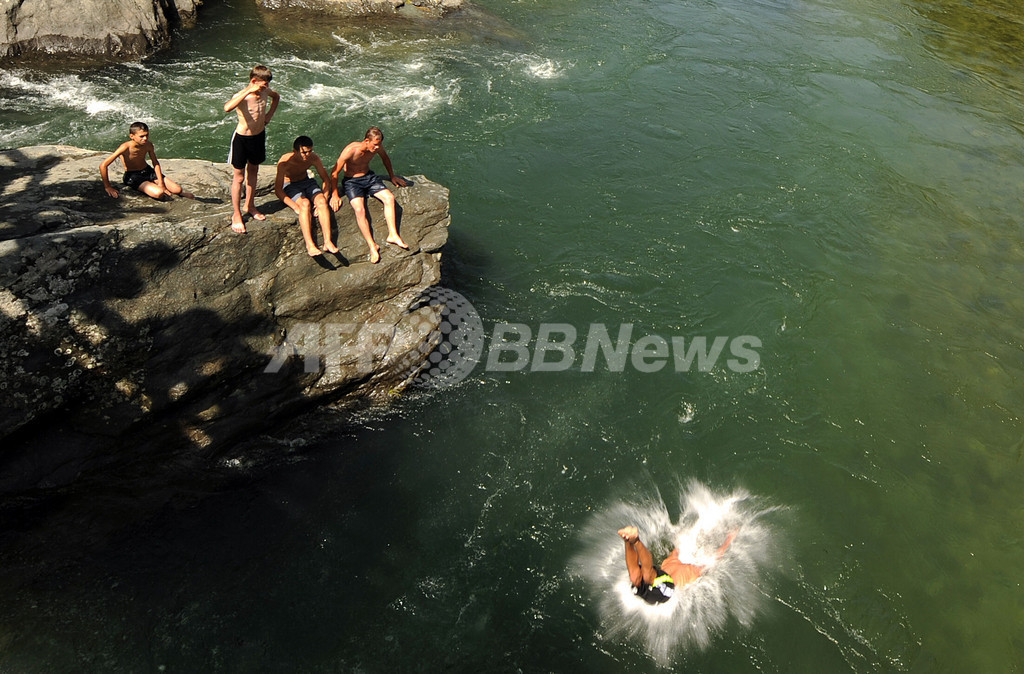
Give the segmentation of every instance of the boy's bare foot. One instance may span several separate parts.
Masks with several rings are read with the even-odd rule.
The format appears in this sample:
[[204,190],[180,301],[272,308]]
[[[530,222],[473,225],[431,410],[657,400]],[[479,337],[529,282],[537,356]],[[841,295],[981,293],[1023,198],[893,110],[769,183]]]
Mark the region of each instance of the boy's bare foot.
[[329,253],[339,253],[340,249],[334,244],[329,242],[324,246]]
[[246,233],[245,225],[241,222],[232,222],[231,227],[232,231],[242,234]]
[[408,250],[409,246],[402,240],[400,236],[396,235],[394,236],[390,236],[386,238],[386,242],[404,249]]
[[379,248],[371,248],[369,255],[369,259],[370,263],[375,264],[380,261],[380,257]]
[[266,216],[259,211],[254,208],[247,210],[248,214],[254,219],[258,221],[266,221]]
[[616,533],[627,542],[635,542],[639,536],[638,528],[635,526],[628,526],[621,529]]
[[322,251],[314,245],[307,245],[307,252],[310,257],[315,257],[319,255],[322,255]]
[[188,199],[192,199],[194,200],[196,198],[194,194],[186,191],[182,191],[180,195],[180,196]]

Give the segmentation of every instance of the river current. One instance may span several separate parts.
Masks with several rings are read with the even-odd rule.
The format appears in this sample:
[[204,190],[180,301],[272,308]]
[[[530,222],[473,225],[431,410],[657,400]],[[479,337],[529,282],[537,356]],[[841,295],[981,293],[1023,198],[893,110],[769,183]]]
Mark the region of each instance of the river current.
[[[206,470],[140,470],[129,481],[113,474],[41,501],[0,526],[0,671],[377,671],[736,672],[1012,671],[1024,662],[1021,588],[1024,325],[1024,202],[1024,12],[1006,0],[742,0],[480,1],[491,18],[449,24],[439,33],[417,23],[391,28],[263,16],[242,0],[214,0],[202,7],[200,27],[177,34],[174,49],[140,63],[51,71],[12,67],[0,70],[0,147],[58,143],[112,151],[136,118],[148,122],[159,155],[224,161],[233,121],[220,109],[258,61],[270,66],[283,103],[268,132],[270,158],[288,150],[295,135],[308,134],[328,161],[372,124],[379,125],[398,174],[424,174],[450,188],[452,219],[445,283],[471,303],[490,338],[501,324],[530,332],[529,359],[499,370],[481,363],[455,387],[415,390],[355,419],[327,410],[242,444]],[[617,527],[637,523],[657,555],[673,546],[713,566],[673,613],[642,613],[629,603]],[[628,324],[634,351],[620,366],[584,366],[588,335],[595,324],[615,339]],[[537,334],[551,325],[574,333],[572,360],[562,348],[534,362]],[[660,345],[709,348],[724,337],[723,354],[706,368],[659,351]],[[707,556],[730,529],[739,534],[717,563]],[[758,358],[729,366],[741,337]]]

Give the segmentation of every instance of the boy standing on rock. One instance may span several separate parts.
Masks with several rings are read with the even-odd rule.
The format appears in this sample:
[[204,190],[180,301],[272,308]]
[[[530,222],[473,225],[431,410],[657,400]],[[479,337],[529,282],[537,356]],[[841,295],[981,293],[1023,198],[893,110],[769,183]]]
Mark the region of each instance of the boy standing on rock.
[[398,233],[396,225],[396,204],[394,195],[386,188],[382,178],[369,169],[370,162],[375,155],[380,157],[389,175],[390,182],[399,187],[406,186],[408,182],[394,174],[390,159],[383,147],[383,134],[377,126],[368,128],[363,141],[349,143],[341,153],[331,175],[331,179],[335,189],[330,201],[331,210],[338,211],[342,202],[342,188],[355,213],[358,226],[369,248],[369,259],[372,264],[380,261],[379,248],[373,238],[366,211],[366,196],[373,196],[383,203],[389,234],[385,242],[407,249],[409,248]]
[[[118,190],[111,185],[108,174],[108,168],[118,157],[122,157],[125,170],[123,177],[124,184],[146,194],[155,199],[162,199],[164,195],[179,195],[191,199],[195,196],[183,190],[181,186],[163,175],[161,167],[155,153],[155,147],[149,140],[149,128],[145,123],[137,121],[131,124],[129,130],[129,140],[120,145],[118,149],[104,160],[99,168],[104,188],[108,195],[116,199],[119,195]],[[152,159],[152,167],[146,162],[147,155]]]
[[[331,183],[325,168],[320,158],[313,150],[313,140],[307,136],[298,136],[293,143],[293,151],[282,156],[278,162],[275,183],[275,194],[288,206],[298,214],[300,228],[308,253],[311,257],[321,255],[322,251],[314,243],[311,232],[314,205],[320,223],[325,248],[332,253],[340,252],[331,239],[330,211],[325,193],[331,194]],[[314,178],[308,176],[309,167],[314,167],[322,179],[323,189],[319,186]]]
[[243,181],[245,185],[245,211],[256,220],[265,220],[265,216],[256,209],[254,201],[259,165],[266,159],[266,126],[274,115],[280,100],[280,95],[268,87],[272,77],[270,69],[262,65],[257,65],[250,71],[250,83],[224,104],[224,112],[237,111],[238,122],[232,137],[228,161],[232,165],[233,173],[231,192],[233,210],[231,224],[232,230],[238,233],[246,233],[241,207],[241,196]]

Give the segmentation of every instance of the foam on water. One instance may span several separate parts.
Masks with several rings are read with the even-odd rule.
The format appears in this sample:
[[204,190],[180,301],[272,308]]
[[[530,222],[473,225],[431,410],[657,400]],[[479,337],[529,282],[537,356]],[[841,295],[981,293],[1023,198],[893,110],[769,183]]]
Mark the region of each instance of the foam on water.
[[[661,665],[668,665],[681,651],[705,649],[730,621],[749,628],[762,607],[765,594],[760,587],[770,580],[779,550],[778,536],[767,517],[783,508],[768,505],[741,488],[720,494],[695,481],[680,490],[680,522],[672,523],[666,503],[656,491],[639,501],[619,501],[594,515],[584,528],[582,552],[573,562],[574,571],[587,580],[600,614],[604,639],[642,643],[646,652]],[[661,605],[649,605],[633,595],[625,565],[623,544],[615,532],[625,525],[635,525],[658,563],[678,546],[681,561],[709,567],[700,579],[676,591],[675,597]],[[715,559],[715,551],[733,529],[739,533],[721,559]]]
[[534,54],[522,54],[512,58],[510,62],[518,67],[522,68],[523,72],[530,77],[538,79],[551,79],[559,77],[564,74],[565,67],[561,64],[549,58],[545,58]]
[[406,119],[413,119],[445,105],[451,105],[457,97],[460,89],[457,81],[450,81],[442,89],[432,84],[416,85],[398,85],[384,91],[367,91],[358,89],[354,86],[338,86],[320,83],[311,84],[305,90],[298,92],[297,99],[303,104],[332,105],[336,111],[350,114],[366,111],[383,111],[384,116],[396,116]]
[[27,78],[16,72],[0,72],[0,87],[12,89],[32,96],[50,105],[84,110],[89,116],[96,116],[105,113],[116,113],[126,117],[131,116],[147,120],[140,110],[122,102],[101,97],[97,94],[98,86],[94,83],[83,81],[76,75],[62,75],[48,78],[42,81],[37,81]]

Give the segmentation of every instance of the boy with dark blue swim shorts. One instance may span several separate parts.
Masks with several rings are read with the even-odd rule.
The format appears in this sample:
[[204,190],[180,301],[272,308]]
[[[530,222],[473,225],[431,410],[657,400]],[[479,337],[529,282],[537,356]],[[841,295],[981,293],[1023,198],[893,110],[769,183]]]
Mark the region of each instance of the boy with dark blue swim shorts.
[[371,195],[382,202],[389,233],[386,242],[404,249],[409,249],[397,231],[395,197],[384,184],[382,178],[369,169],[370,160],[375,156],[380,157],[394,186],[402,187],[408,184],[404,179],[395,175],[390,159],[383,147],[383,135],[380,129],[374,126],[367,130],[363,141],[349,143],[340,155],[331,175],[334,190],[330,200],[330,208],[336,212],[342,203],[341,190],[347,196],[355,214],[358,226],[368,246],[370,263],[377,263],[380,259],[379,247],[375,243],[366,210],[366,198]]
[[[162,199],[164,195],[178,195],[188,198],[195,198],[192,194],[183,190],[181,186],[163,175],[161,167],[155,153],[155,147],[149,140],[149,128],[144,122],[134,122],[129,129],[129,140],[124,143],[100,164],[100,173],[104,188],[108,195],[116,199],[119,195],[118,190],[111,185],[107,169],[118,157],[122,158],[125,169],[122,179],[125,185],[156,199]],[[152,167],[147,163],[146,158],[148,154],[152,162]]]
[[[330,195],[332,188],[331,181],[321,160],[313,150],[313,140],[307,136],[299,136],[293,143],[293,151],[282,156],[278,162],[275,183],[275,195],[298,214],[300,228],[309,256],[321,255],[322,251],[314,244],[311,232],[314,206],[321,226],[325,248],[334,254],[340,252],[331,239],[330,210],[325,192]],[[311,167],[315,168],[323,183],[323,188],[307,173]]]
[[234,95],[224,106],[224,112],[236,111],[238,120],[232,139],[228,160],[233,170],[231,193],[233,211],[231,222],[232,231],[246,233],[241,206],[242,185],[245,184],[245,212],[257,220],[266,220],[265,216],[256,209],[254,201],[259,165],[266,159],[266,126],[274,115],[280,100],[280,95],[268,86],[273,77],[270,69],[262,65],[257,65],[251,70],[249,85]]

